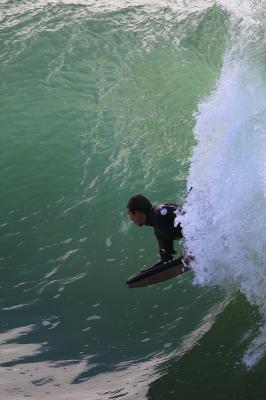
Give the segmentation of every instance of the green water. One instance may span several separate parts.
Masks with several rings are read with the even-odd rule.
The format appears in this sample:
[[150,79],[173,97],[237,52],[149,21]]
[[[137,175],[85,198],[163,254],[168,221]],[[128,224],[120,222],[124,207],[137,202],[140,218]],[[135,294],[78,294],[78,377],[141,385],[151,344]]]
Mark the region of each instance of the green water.
[[124,284],[128,276],[157,260],[157,246],[151,230],[132,226],[127,218],[125,205],[129,196],[138,192],[146,194],[153,202],[184,200],[192,147],[196,144],[193,132],[198,104],[215,90],[223,62],[224,51],[229,44],[229,15],[212,1],[171,1],[146,3],[65,1],[39,2],[7,0],[1,2],[0,59],[1,92],[0,99],[1,155],[0,159],[1,323],[1,399],[43,398],[60,399],[156,399],[193,398],[197,395],[211,399],[263,399],[265,392],[263,361],[250,373],[240,362],[246,346],[258,329],[259,314],[242,296],[225,293],[219,288],[194,286],[192,273],[153,287],[129,291]]

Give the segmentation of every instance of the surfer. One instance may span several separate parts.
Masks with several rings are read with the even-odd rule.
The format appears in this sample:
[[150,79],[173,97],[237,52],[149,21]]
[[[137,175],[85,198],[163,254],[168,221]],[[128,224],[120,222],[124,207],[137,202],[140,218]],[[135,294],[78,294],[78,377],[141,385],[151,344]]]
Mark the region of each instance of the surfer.
[[137,226],[149,226],[154,228],[154,232],[159,244],[160,259],[154,266],[171,261],[176,253],[174,249],[174,240],[178,240],[183,238],[182,229],[180,223],[175,226],[175,219],[178,213],[181,214],[183,213],[182,209],[175,203],[152,204],[149,199],[141,194],[138,194],[131,197],[127,204],[127,208],[129,217]]

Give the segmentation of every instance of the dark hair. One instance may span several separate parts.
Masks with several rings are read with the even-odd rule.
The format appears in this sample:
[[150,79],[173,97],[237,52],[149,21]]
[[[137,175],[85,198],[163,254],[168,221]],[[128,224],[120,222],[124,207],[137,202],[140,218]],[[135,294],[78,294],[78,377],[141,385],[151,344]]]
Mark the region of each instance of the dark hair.
[[147,215],[152,206],[151,202],[144,196],[140,194],[138,194],[133,196],[128,200],[127,207],[130,212],[135,213],[135,211],[139,211]]

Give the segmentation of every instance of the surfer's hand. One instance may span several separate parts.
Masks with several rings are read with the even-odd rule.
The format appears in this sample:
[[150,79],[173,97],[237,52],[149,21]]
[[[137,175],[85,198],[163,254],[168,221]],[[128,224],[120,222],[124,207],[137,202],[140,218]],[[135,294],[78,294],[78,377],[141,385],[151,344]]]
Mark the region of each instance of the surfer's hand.
[[166,256],[162,258],[161,257],[161,262],[164,263],[165,263],[169,262],[173,260],[173,256],[172,255],[168,255]]
[[160,248],[160,256],[163,263],[168,262],[172,260],[173,260],[173,255],[176,254],[175,250],[174,250],[170,248]]

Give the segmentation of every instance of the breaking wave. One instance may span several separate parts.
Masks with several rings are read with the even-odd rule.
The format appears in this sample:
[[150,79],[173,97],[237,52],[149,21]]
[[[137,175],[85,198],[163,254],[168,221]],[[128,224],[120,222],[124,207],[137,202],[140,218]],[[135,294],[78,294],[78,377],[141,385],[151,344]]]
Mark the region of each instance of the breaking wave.
[[[231,20],[231,36],[230,49],[226,52],[220,77],[215,91],[203,102],[199,105],[194,132],[197,143],[193,150],[188,180],[188,188],[193,187],[188,195],[185,206],[186,213],[182,218],[187,250],[195,256],[194,270],[196,283],[203,285],[216,285],[241,291],[251,303],[258,306],[265,321],[266,311],[266,237],[265,233],[266,219],[266,79],[264,58],[266,53],[266,39],[265,32],[266,12],[262,1],[237,1],[233,4],[226,0],[221,0],[220,4],[229,12]],[[250,368],[266,353],[266,327],[262,326],[260,335],[251,344],[243,358],[244,363]]]

